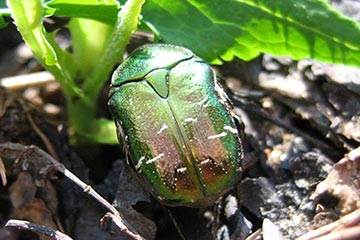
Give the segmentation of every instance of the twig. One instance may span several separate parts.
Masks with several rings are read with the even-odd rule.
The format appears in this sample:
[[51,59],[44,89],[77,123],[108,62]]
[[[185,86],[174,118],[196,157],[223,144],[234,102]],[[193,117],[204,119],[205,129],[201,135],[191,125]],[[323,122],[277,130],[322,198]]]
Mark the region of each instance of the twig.
[[34,232],[48,236],[52,239],[57,240],[72,240],[72,238],[61,232],[53,229],[49,227],[32,223],[27,221],[11,219],[5,225],[5,227],[12,227],[25,230],[29,230]]
[[[327,234],[332,232],[333,231],[339,232],[343,232],[342,229],[348,227],[354,226],[356,224],[360,223],[360,209],[358,209],[334,222],[307,233],[296,240],[309,240],[316,239]],[[323,238],[326,239],[333,239],[331,238]]]
[[57,170],[62,173],[69,179],[81,188],[83,189],[83,191],[91,196],[111,212],[112,219],[116,219],[116,225],[119,226],[121,232],[125,233],[126,234],[130,237],[135,240],[139,240],[143,239],[138,233],[134,233],[130,231],[126,225],[126,223],[121,217],[118,211],[105,199],[99,194],[89,185],[85,183],[65,167],[64,165],[57,161],[48,154],[39,148],[35,146],[28,147],[38,152],[42,155],[49,161],[50,161]]
[[0,86],[4,87],[8,89],[15,90],[26,88],[32,86],[38,86],[46,84],[46,83],[55,82],[55,80],[54,76],[50,73],[46,71],[41,71],[43,72],[39,72],[21,75],[15,76],[7,77],[0,79]]
[[162,205],[162,209],[163,207],[164,211],[166,211],[172,222],[180,238],[180,239],[185,240],[186,240],[186,239],[180,228],[180,227],[177,221],[170,210],[164,207],[166,206]]
[[357,227],[352,227],[343,229],[338,231],[333,232],[324,236],[315,239],[318,240],[356,240],[360,239],[360,226],[355,226]]
[[2,185],[5,186],[6,186],[7,183],[6,170],[5,166],[2,160],[2,159],[0,155],[0,178],[2,182]]
[[131,232],[128,228],[124,223],[124,222],[119,216],[115,215],[112,213],[108,213],[101,219],[101,223],[103,224],[109,219],[119,228],[120,232],[124,233],[128,236],[135,240],[143,240],[143,239],[139,234]]
[[[54,159],[58,161],[60,160],[59,156],[55,150],[55,149],[53,145],[49,139],[41,130],[35,122],[32,117],[29,111],[26,111],[26,116],[30,124],[33,129],[41,139],[46,147],[47,149],[47,150]],[[61,231],[64,231],[63,227],[58,217],[55,217],[58,227]]]
[[89,185],[88,185],[81,180],[71,172],[68,170],[63,165],[56,168],[61,172],[68,178],[76,184],[81,188],[83,189],[83,191],[91,196],[100,203],[107,209],[112,213],[117,216],[120,217],[118,211],[105,199],[99,194]]
[[262,234],[262,230],[260,227],[259,229],[246,238],[246,240],[255,240],[261,238]]
[[29,150],[36,152],[43,157],[52,164],[54,168],[65,175],[65,176],[81,188],[82,188],[85,193],[87,193],[100,203],[111,212],[116,215],[119,216],[119,214],[117,210],[107,201],[99,194],[89,185],[85,183],[81,180],[64,166],[63,164],[57,161],[51,156],[47,153],[41,149],[33,145],[29,146],[26,146],[24,151]]
[[107,209],[111,212],[111,219],[116,219],[116,225],[119,226],[121,232],[127,235],[130,239],[139,240],[144,239],[136,231],[132,231],[126,226],[130,225],[124,220],[122,218],[117,210],[105,199],[99,194],[89,185],[85,183],[76,176],[64,166],[64,165],[57,161],[50,155],[41,149],[33,145],[29,146],[25,146],[20,144],[11,143],[0,143],[0,154],[2,149],[9,149],[13,150],[22,151],[20,155],[25,155],[26,152],[29,151],[36,153],[50,163],[52,167],[53,167],[57,170],[62,173],[70,180],[83,189],[83,191],[91,196]]
[[57,153],[54,148],[53,144],[51,143],[49,139],[40,129],[34,121],[30,113],[28,112],[26,112],[26,116],[31,126],[36,133],[41,139],[46,147],[51,156],[57,160],[59,160],[59,157]]

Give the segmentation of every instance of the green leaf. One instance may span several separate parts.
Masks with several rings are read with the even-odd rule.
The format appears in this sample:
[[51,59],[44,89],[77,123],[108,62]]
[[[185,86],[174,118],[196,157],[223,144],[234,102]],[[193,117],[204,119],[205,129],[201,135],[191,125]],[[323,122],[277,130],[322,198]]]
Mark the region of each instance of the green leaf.
[[7,24],[7,23],[4,18],[6,16],[10,16],[10,11],[6,6],[5,0],[0,0],[0,29],[8,25]]
[[11,11],[11,15],[23,39],[32,51],[34,55],[45,68],[55,76],[62,86],[67,96],[74,96],[83,97],[82,91],[76,86],[73,80],[70,76],[70,71],[67,66],[71,64],[63,64],[69,61],[65,61],[68,55],[53,41],[53,35],[48,34],[42,24],[43,16],[43,8],[41,0],[28,0],[24,1],[14,0],[8,0],[7,3]]
[[106,81],[110,75],[114,68],[115,64],[121,61],[126,50],[126,47],[130,41],[132,33],[136,31],[139,23],[140,14],[145,0],[127,0],[125,4],[121,9],[117,17],[117,20],[114,26],[114,29],[106,47],[103,54],[96,65],[91,76],[85,80],[83,87],[85,93],[92,99],[97,99],[99,91]]
[[53,0],[46,3],[46,16],[51,16],[51,15],[72,17],[83,18],[87,18],[107,23],[113,24],[115,23],[120,6],[116,0],[76,0],[78,1],[70,0]]
[[75,134],[71,136],[70,141],[71,145],[96,144],[105,144],[112,145],[123,144],[118,140],[117,136],[117,132],[116,127],[113,120],[106,119],[100,118],[102,119],[95,119],[95,120],[92,125],[96,128],[94,131],[89,131],[85,132],[79,131],[75,132]]
[[262,53],[267,53],[275,55],[289,56],[295,59],[312,58],[324,61],[356,65],[360,67],[360,25],[335,11],[325,0],[242,0],[232,1],[214,0],[210,1],[194,0],[175,0],[171,1],[163,0],[148,0],[144,7],[143,14],[144,20],[150,23],[157,31],[165,42],[182,45],[191,49],[206,60],[219,63],[221,58],[228,61],[235,56],[248,61]]
[[91,139],[93,142],[107,144],[118,144],[119,142],[116,134],[117,132],[115,124],[113,120],[106,119],[102,118],[98,119],[97,119],[93,122],[95,131],[88,135],[87,137]]
[[40,0],[19,1],[15,0],[8,0],[8,3],[12,11],[12,16],[15,21],[16,25],[24,40],[30,47],[36,57],[45,65],[54,66],[57,62],[57,57],[52,47],[49,43],[46,37],[45,32],[42,25],[43,9]]
[[0,17],[0,29],[6,26],[7,25],[3,17],[1,15]]
[[86,79],[92,72],[92,70],[96,65],[103,54],[105,48],[114,26],[90,19],[80,18],[72,18],[68,25],[71,35],[73,52],[73,56],[81,75],[81,79]]

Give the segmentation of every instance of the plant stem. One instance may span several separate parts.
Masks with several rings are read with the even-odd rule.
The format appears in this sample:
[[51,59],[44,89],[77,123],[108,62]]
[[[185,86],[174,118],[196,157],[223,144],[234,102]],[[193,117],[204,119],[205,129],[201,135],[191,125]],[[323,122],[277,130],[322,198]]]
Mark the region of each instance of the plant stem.
[[116,129],[114,123],[96,118],[96,108],[98,95],[103,85],[107,80],[114,66],[117,62],[121,61],[132,33],[136,31],[142,6],[146,0],[128,0],[125,5],[123,5],[119,13],[113,32],[105,49],[91,76],[84,80],[83,91],[90,101],[88,106],[84,100],[85,99],[75,99],[69,102],[69,115],[70,123],[74,130],[82,136],[95,141],[96,142],[109,143],[113,144],[117,142]]
[[126,46],[130,39],[132,33],[137,30],[138,21],[142,6],[146,0],[128,0],[125,5],[123,5],[119,13],[112,35],[103,55],[96,66],[93,75],[87,79],[84,84],[83,89],[85,93],[92,101],[96,100],[98,96],[99,90],[102,86],[107,80],[115,64],[121,60],[124,54]]
[[76,68],[78,71],[78,78],[84,80],[89,77],[92,73],[96,65],[103,54],[114,28],[114,24],[107,24],[94,20],[82,18],[72,18],[68,24],[68,28],[70,32],[73,52],[72,53]]

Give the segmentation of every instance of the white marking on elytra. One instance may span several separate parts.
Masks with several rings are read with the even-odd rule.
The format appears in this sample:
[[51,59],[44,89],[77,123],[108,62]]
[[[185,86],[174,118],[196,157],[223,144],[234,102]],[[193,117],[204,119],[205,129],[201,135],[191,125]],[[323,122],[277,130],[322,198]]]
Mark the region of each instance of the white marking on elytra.
[[138,161],[135,167],[136,170],[138,170],[141,166],[142,165],[144,160],[145,160],[145,158],[143,155]]
[[225,132],[221,132],[220,134],[209,136],[208,137],[209,140],[213,139],[222,138],[220,137],[224,137],[228,134]]
[[205,96],[198,104],[202,106],[204,106],[208,104],[208,96]]
[[200,162],[200,165],[204,165],[210,162],[211,160],[208,158]]
[[189,118],[184,119],[185,124],[186,123],[192,122],[196,122],[199,120],[196,118],[189,117]]
[[230,126],[224,126],[224,130],[228,130],[230,132],[234,134],[238,134],[238,130]]
[[157,133],[158,134],[159,134],[168,128],[168,125],[167,124],[163,124],[163,125]]
[[178,168],[176,171],[179,173],[183,173],[188,169],[185,167],[181,167],[183,168]]
[[158,160],[164,156],[166,154],[162,153],[153,158],[146,161],[146,164],[149,164],[154,162]]

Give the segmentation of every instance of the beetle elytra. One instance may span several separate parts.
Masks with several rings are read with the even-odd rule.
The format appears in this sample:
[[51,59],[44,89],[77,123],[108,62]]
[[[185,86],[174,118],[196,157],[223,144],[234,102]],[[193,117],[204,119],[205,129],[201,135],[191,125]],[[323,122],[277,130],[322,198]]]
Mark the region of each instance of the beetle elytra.
[[163,44],[150,44],[137,49],[120,65],[114,73],[112,78],[109,101],[109,106],[116,123],[119,137],[124,142],[130,164],[137,173],[147,189],[164,204],[173,205],[181,205],[197,207],[211,204],[237,181],[241,173],[242,149],[242,143],[238,131],[242,131],[239,125],[224,92],[217,83],[215,73],[208,64],[187,49],[173,45]]

